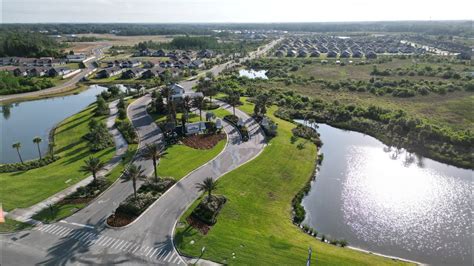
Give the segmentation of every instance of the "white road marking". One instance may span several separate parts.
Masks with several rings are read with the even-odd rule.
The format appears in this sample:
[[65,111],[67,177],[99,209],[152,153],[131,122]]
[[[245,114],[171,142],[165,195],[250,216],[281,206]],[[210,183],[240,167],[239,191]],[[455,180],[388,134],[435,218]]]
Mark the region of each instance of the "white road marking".
[[165,256],[167,257],[163,258],[163,261],[166,261],[169,255],[173,253],[171,252],[170,252]]
[[153,254],[152,252],[149,256],[150,258],[154,256],[153,255],[159,250],[155,248],[153,252]]
[[136,248],[131,252],[134,253],[141,247],[141,246],[137,244],[136,243]]
[[62,220],[59,222],[64,223],[71,224],[76,226],[83,227],[91,229],[94,229],[94,226],[82,224],[77,223],[73,222],[68,222],[64,220]]
[[122,244],[119,245],[115,248],[118,249],[122,250],[122,248],[126,246],[128,242],[129,241],[124,241],[123,246],[122,245]]
[[71,235],[70,237],[72,238],[76,238],[77,235],[81,233],[80,231],[76,231],[72,234]]
[[51,227],[44,231],[51,234],[54,234],[52,233],[60,228],[61,227],[55,226],[57,225],[52,225]]
[[132,245],[134,244],[130,242],[128,242],[128,244],[127,242],[125,246],[124,244],[123,251],[126,252],[128,248]]
[[48,233],[53,234],[55,234],[60,231],[64,229],[63,227],[58,226],[54,226],[55,228]]
[[153,249],[151,247],[150,249],[146,255],[144,256],[148,256],[148,255]]
[[58,235],[63,237],[68,235],[71,230],[68,228],[64,228],[64,230],[62,230],[59,232],[57,232],[57,236]]
[[86,234],[82,236],[79,240],[80,241],[85,241],[93,234],[86,232]]
[[158,259],[159,261],[164,255],[165,257],[166,252],[167,251],[163,249],[164,252],[162,253]]
[[165,250],[164,248],[160,250],[160,251],[156,256],[157,260],[160,256],[161,253],[161,256],[163,252],[164,254]]
[[103,243],[103,246],[108,246],[115,240],[112,238],[106,237],[104,237],[108,239]]
[[175,256],[175,259],[173,261],[173,263],[176,263],[176,260],[180,260],[179,255]]
[[124,241],[122,240],[116,240],[118,241],[114,241],[114,244],[109,248],[114,248],[115,245],[119,243],[122,244],[120,243]]
[[175,253],[171,251],[170,254],[173,254],[168,258],[167,262],[170,263],[172,258],[175,256]]

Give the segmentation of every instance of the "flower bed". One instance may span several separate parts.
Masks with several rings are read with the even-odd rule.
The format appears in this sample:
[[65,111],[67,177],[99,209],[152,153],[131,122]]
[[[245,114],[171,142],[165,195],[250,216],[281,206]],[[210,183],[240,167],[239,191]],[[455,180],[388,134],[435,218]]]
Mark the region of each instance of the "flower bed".
[[166,191],[176,182],[172,179],[166,178],[165,179],[161,179],[157,182],[148,180],[138,189],[136,198],[134,194],[127,197],[117,208],[114,213],[107,218],[107,224],[113,227],[120,227],[125,226],[131,223],[143,213],[150,206]]
[[196,149],[212,149],[220,141],[226,138],[224,134],[216,134],[212,135],[198,135],[188,136],[186,137],[182,140],[183,144],[189,147]]
[[217,196],[213,195],[210,197],[206,196],[192,212],[188,218],[187,216],[187,222],[202,233],[205,234],[209,231],[211,226],[217,222],[217,217],[220,211],[228,199],[221,195]]

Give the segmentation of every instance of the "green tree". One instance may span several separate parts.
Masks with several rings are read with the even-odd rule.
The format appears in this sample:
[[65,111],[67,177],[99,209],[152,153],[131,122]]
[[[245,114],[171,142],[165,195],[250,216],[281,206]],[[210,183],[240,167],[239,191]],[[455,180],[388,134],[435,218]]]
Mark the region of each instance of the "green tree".
[[240,104],[240,94],[239,96],[238,92],[232,92],[228,97],[228,104],[232,106],[233,110],[233,114],[235,117],[235,107]]
[[123,178],[128,181],[132,181],[133,191],[134,189],[134,194],[135,200],[137,197],[137,188],[136,186],[137,180],[142,179],[146,179],[146,176],[144,175],[144,171],[141,166],[137,166],[133,164],[131,164],[128,169],[124,172]]
[[204,97],[198,96],[193,99],[192,106],[197,109],[199,110],[200,121],[202,121],[202,110],[204,107]]
[[213,193],[211,192],[217,190],[218,180],[214,181],[212,177],[206,177],[202,183],[196,183],[196,188],[201,192],[207,192],[208,194],[209,199]]
[[33,144],[34,142],[37,146],[39,157],[41,161],[42,158],[40,147],[40,143],[42,142],[42,139],[41,138],[37,136],[38,137],[33,138]]
[[143,157],[148,160],[152,160],[153,164],[155,181],[158,182],[159,180],[157,170],[157,163],[161,157],[165,155],[165,153],[161,147],[158,144],[155,143],[151,144],[146,144],[145,148],[143,152]]
[[18,155],[21,163],[23,164],[23,160],[21,155],[20,153],[21,143],[19,142],[17,142],[13,144],[12,147],[12,148],[16,149]]
[[95,183],[97,180],[97,173],[104,167],[104,163],[98,158],[92,157],[92,156],[90,157],[84,161],[84,165],[82,167],[81,165],[80,171],[89,173],[93,174],[92,175]]

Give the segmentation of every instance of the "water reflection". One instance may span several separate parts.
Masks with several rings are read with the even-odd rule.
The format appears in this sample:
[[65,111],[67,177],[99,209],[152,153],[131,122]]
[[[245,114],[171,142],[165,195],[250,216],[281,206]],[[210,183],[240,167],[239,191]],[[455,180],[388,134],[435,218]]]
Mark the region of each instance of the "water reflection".
[[449,166],[399,149],[387,147],[374,138],[356,132],[344,131],[325,125],[320,125],[319,132],[324,143],[322,150],[324,154],[324,160],[309,195],[304,199],[303,204],[308,213],[306,221],[319,231],[335,238],[345,238],[352,245],[382,253],[434,264],[462,264],[471,265],[471,226],[472,208],[471,197],[472,171]]
[[246,77],[252,79],[260,78],[263,79],[268,79],[268,77],[266,75],[267,70],[261,70],[257,71],[252,69],[248,70],[243,69],[239,70],[239,76],[242,77]]

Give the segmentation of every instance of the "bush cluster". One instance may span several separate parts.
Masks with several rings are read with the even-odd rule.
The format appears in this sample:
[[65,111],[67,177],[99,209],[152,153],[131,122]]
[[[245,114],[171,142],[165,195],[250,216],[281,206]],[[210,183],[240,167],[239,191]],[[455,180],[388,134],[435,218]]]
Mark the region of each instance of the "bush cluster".
[[4,164],[0,165],[0,173],[14,172],[19,171],[25,171],[45,166],[55,161],[60,158],[57,156],[48,156],[41,159],[26,161],[23,163],[18,163]]

